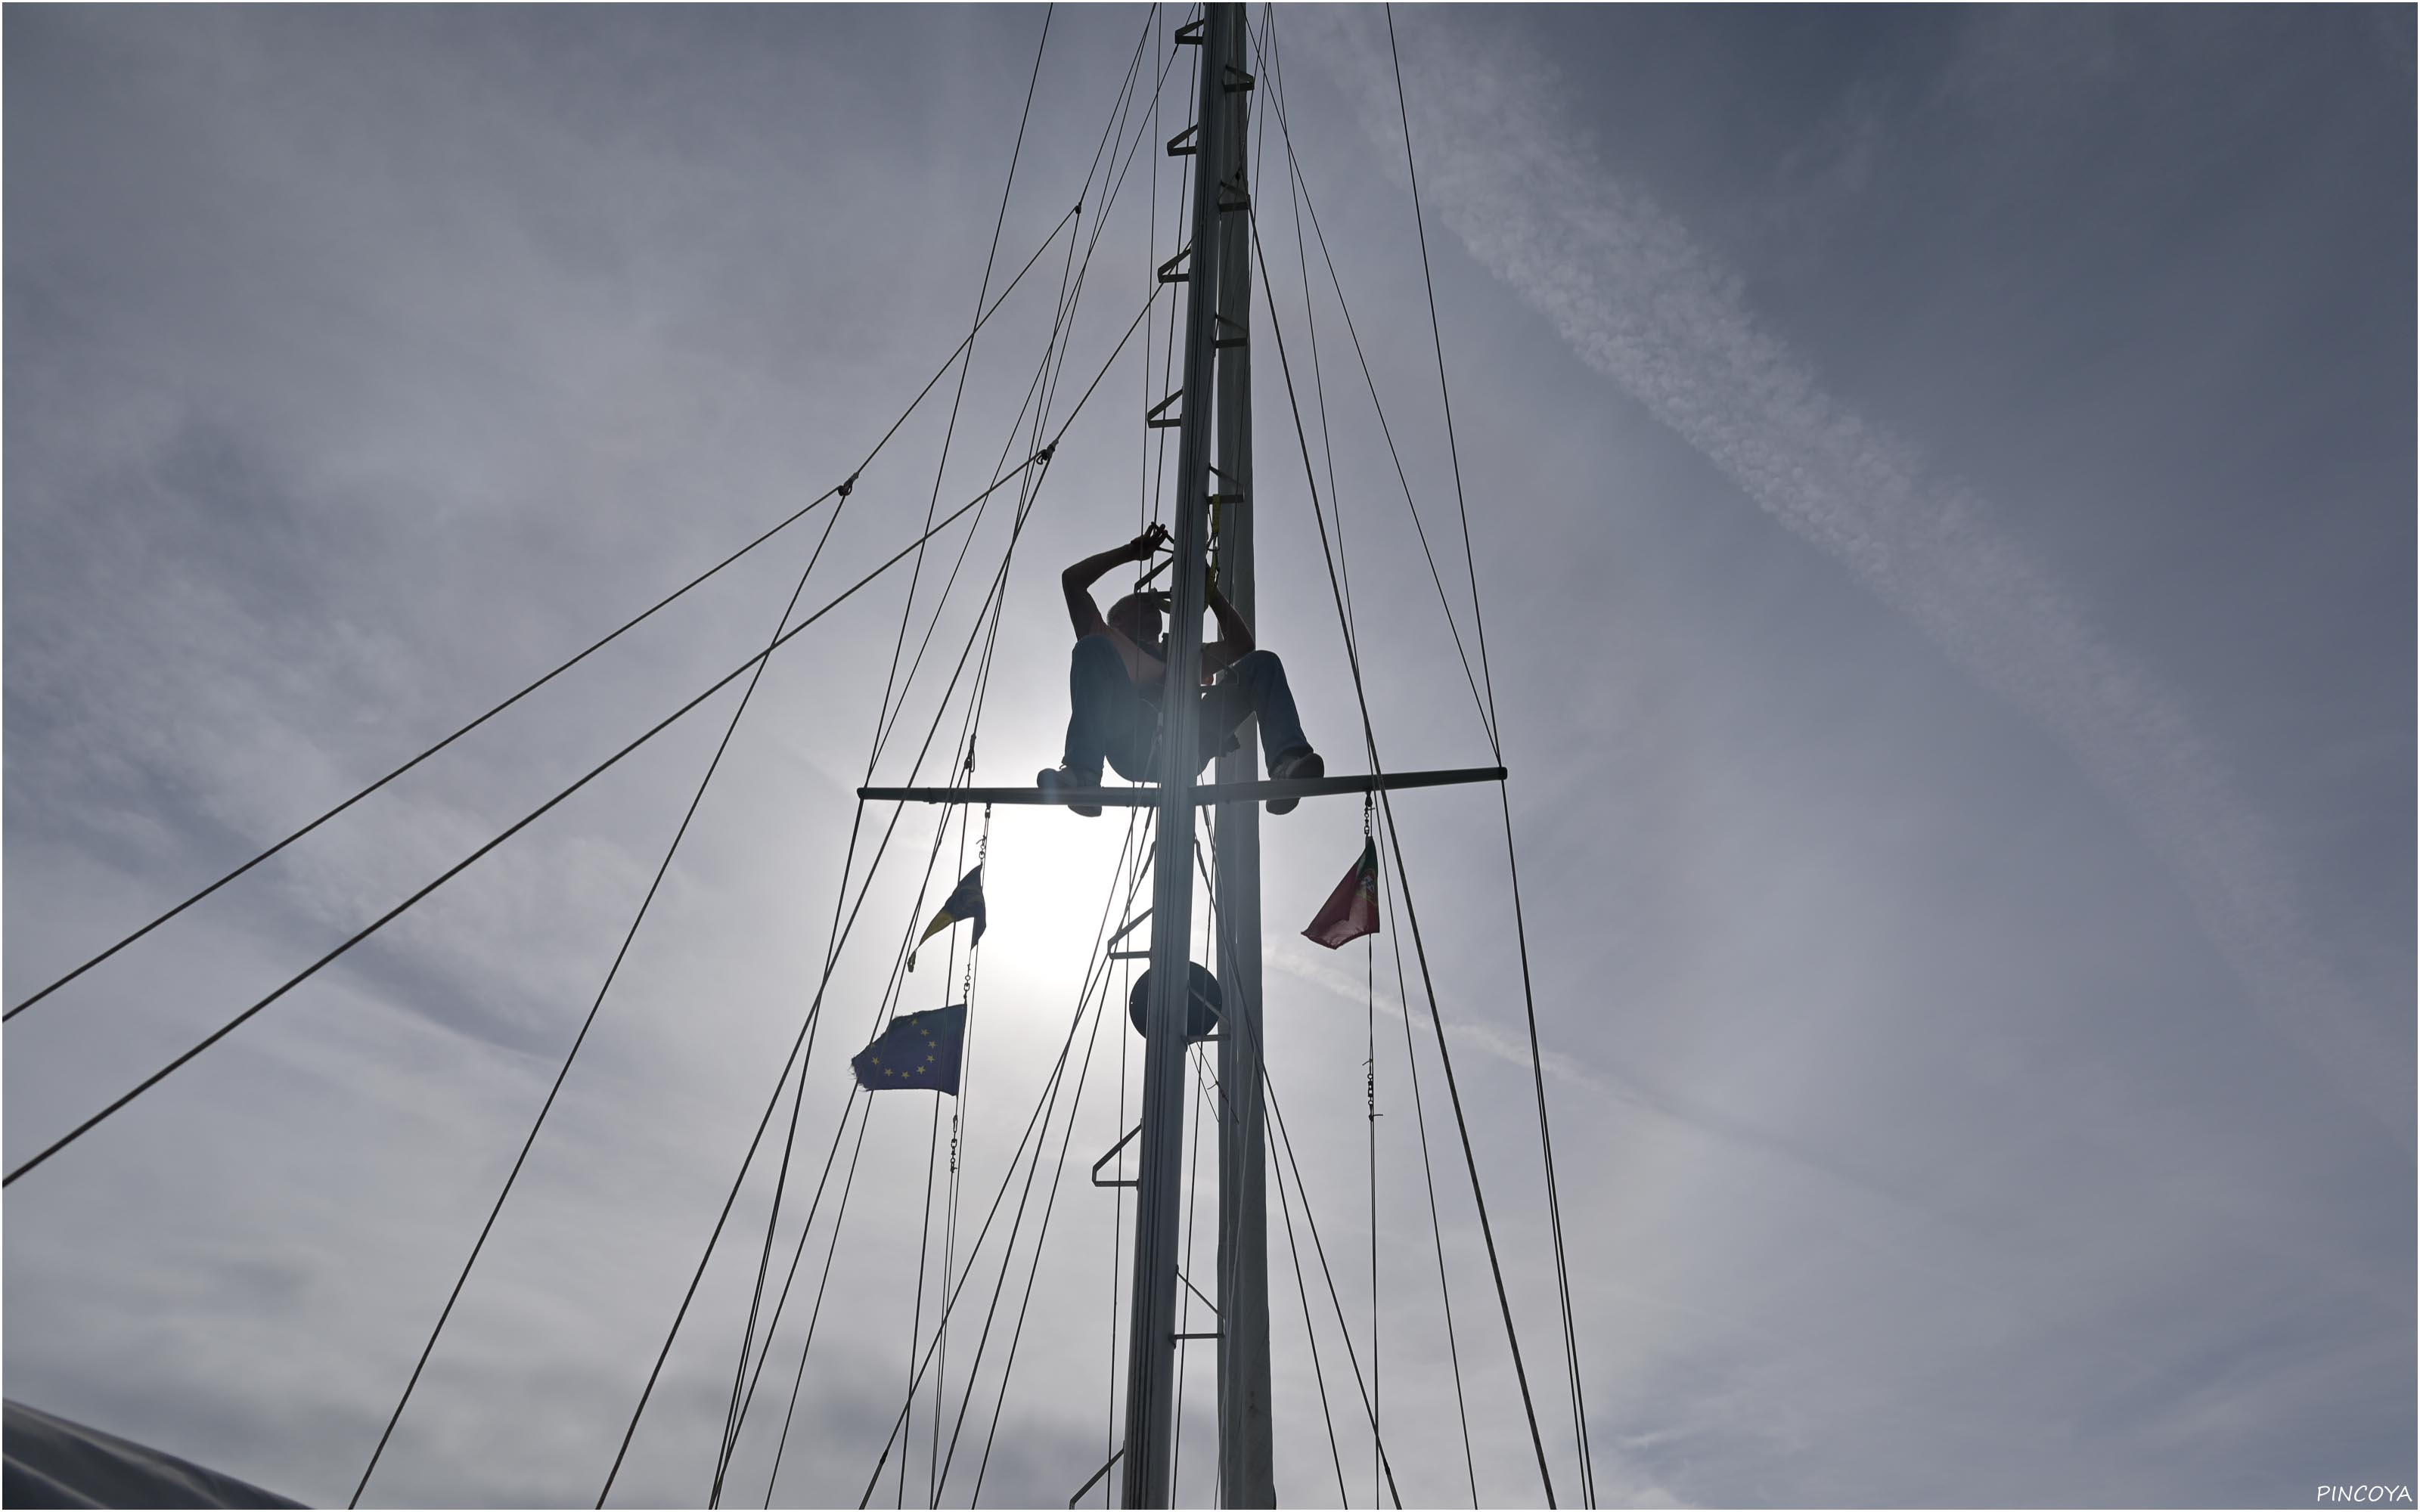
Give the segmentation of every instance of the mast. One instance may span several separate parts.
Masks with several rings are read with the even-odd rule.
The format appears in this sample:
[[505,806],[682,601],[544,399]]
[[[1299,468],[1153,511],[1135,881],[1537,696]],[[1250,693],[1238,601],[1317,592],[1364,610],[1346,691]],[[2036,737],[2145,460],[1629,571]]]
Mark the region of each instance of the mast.
[[[1262,1090],[1262,949],[1260,903],[1259,805],[1249,798],[1216,806],[1218,973],[1225,1015],[1218,1038],[1218,1423],[1219,1502],[1230,1508],[1275,1507],[1266,1271],[1264,1114]],[[1250,319],[1249,100],[1242,24],[1231,20],[1219,74],[1228,86],[1217,100],[1230,116],[1224,134],[1233,166],[1219,190],[1216,548],[1218,584],[1247,624],[1256,624],[1249,328]],[[1256,721],[1239,732],[1238,748],[1219,757],[1216,778],[1222,786],[1251,783],[1259,776]]]
[[1151,993],[1147,1010],[1121,1501],[1128,1508],[1170,1506],[1176,1301],[1187,1048],[1191,967],[1191,919],[1199,672],[1208,522],[1210,425],[1213,417],[1220,242],[1219,182],[1233,171],[1224,76],[1240,29],[1240,6],[1206,4],[1201,35],[1200,118],[1194,133],[1195,178],[1170,615],[1162,703],[1150,957]]

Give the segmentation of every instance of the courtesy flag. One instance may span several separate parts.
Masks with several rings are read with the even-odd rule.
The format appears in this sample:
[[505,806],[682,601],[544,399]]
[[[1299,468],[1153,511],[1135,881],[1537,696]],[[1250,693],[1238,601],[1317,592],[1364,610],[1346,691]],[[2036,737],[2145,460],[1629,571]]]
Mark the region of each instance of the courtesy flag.
[[[972,942],[979,943],[986,927],[986,914],[981,881],[982,868],[980,864],[964,877],[935,915],[918,940],[917,947],[957,922],[971,918],[974,924]],[[911,949],[908,962],[908,970],[914,970],[915,950]]]
[[1365,849],[1357,863],[1340,883],[1303,933],[1310,939],[1330,949],[1337,949],[1352,940],[1380,932],[1378,914],[1378,862],[1373,838],[1365,838]]
[[851,1061],[859,1085],[871,1089],[934,1089],[956,1096],[968,1006],[960,1004],[923,1012],[896,1016],[882,1035]]

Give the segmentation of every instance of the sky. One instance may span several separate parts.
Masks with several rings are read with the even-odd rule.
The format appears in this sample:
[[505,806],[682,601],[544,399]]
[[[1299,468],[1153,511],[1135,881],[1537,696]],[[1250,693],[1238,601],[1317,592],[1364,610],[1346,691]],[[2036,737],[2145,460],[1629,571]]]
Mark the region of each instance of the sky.
[[[1442,1087],[1449,1049],[1557,1497],[1580,1500],[1522,988],[1525,930],[1598,1501],[1708,1505],[2306,1505],[2318,1486],[2412,1484],[2414,1394],[2414,19],[2399,8],[1411,8],[1256,11],[1254,433],[1261,643],[1279,651],[1330,772],[1364,770],[1363,733],[1311,495],[1343,549],[1376,746],[1389,769],[1489,765],[1492,683],[1520,882],[1483,787],[1402,794],[1370,944],[1316,948],[1305,923],[1358,853],[1348,797],[1263,820],[1269,1079],[1291,1141],[1270,1230],[1277,1489],[1287,1504],[1380,1494],[1356,1378],[1406,1504],[1544,1504],[1474,1194]],[[5,1388],[9,1396],[321,1504],[349,1495],[551,1086],[613,970],[586,1040],[370,1484],[366,1502],[589,1504],[769,1105],[736,1203],[614,1477],[616,1504],[694,1504],[713,1474],[792,1104],[775,1087],[823,990],[772,1251],[774,1293],[827,1156],[838,1150],[732,1464],[734,1501],[853,1502],[931,1344],[945,1242],[969,1281],[876,1501],[1063,1504],[1115,1443],[1128,1206],[1081,1171],[1133,1121],[1141,1042],[1085,992],[1089,951],[1124,887],[1122,819],[1007,807],[941,817],[852,791],[939,779],[961,751],[975,663],[952,680],[1008,563],[976,745],[976,780],[1020,785],[1052,763],[1066,709],[1057,568],[1120,542],[1173,465],[1140,412],[1173,387],[1187,54],[1138,8],[8,8],[5,41],[5,996],[11,1005],[365,784],[848,477],[858,482],[631,635],[11,1023],[0,1081],[11,1169],[830,601],[1034,450],[1064,439],[962,523],[129,1107],[11,1186],[5,1200]],[[887,1092],[835,1130],[903,941],[981,849],[987,927],[957,1103]],[[1185,1372],[1178,1494],[1206,1504],[1215,1462],[1211,1354]],[[896,1000],[908,1011],[962,1000],[965,930],[934,941]],[[1011,1160],[1070,1046],[1004,1283],[1001,1253],[1031,1164]],[[734,731],[627,957],[613,965],[726,727]],[[964,1113],[957,1234],[926,1176]],[[1051,352],[1048,421],[1019,409]]]

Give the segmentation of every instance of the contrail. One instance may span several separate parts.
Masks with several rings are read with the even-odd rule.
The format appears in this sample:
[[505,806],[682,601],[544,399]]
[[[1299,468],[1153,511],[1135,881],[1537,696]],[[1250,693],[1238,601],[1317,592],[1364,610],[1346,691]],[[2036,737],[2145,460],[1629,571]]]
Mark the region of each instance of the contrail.
[[[1571,347],[1699,450],[1770,516],[1839,560],[1872,593],[1908,616],[1970,675],[2042,724],[2176,874],[2204,931],[2265,1019],[2412,1148],[2410,1057],[2345,986],[2304,926],[2266,826],[2242,800],[2175,695],[2095,633],[2082,610],[2017,544],[1995,531],[1985,502],[1961,485],[1931,476],[1918,451],[1826,395],[1810,365],[1758,326],[1734,278],[1649,197],[1620,184],[1593,149],[1557,69],[1496,26],[1458,28],[1450,46],[1406,44],[1403,57],[1426,206],[1477,260],[1547,318]],[[1371,21],[1321,50],[1400,183],[1403,134],[1383,35]]]

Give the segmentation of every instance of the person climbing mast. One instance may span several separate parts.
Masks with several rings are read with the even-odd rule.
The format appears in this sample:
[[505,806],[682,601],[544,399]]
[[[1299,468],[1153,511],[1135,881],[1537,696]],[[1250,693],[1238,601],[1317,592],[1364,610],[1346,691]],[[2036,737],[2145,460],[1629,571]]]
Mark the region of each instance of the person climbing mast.
[[[1154,778],[1165,674],[1162,595],[1139,592],[1117,600],[1104,616],[1090,594],[1092,584],[1120,563],[1146,562],[1171,539],[1165,526],[1155,524],[1128,543],[1077,562],[1063,573],[1063,588],[1076,636],[1070,672],[1071,715],[1061,765],[1037,774],[1037,784],[1045,793],[1098,788],[1104,761],[1131,782]],[[1272,779],[1308,779],[1325,776],[1324,761],[1305,737],[1282,664],[1274,653],[1257,648],[1251,628],[1213,583],[1206,596],[1220,636],[1201,648],[1201,669],[1205,684],[1223,669],[1224,678],[1201,693],[1199,765],[1236,745],[1236,733],[1246,718],[1258,715],[1264,757]],[[1099,805],[1071,801],[1067,807],[1087,817],[1100,814]],[[1269,800],[1272,813],[1289,812],[1298,800],[1288,797]]]

